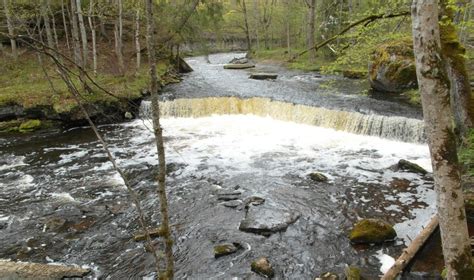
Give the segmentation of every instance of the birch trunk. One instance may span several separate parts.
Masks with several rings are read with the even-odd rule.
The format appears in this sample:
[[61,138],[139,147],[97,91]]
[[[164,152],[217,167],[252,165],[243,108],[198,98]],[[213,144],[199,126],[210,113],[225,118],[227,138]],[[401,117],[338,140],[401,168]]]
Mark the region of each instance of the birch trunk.
[[43,19],[44,24],[46,33],[46,36],[48,47],[53,48],[54,48],[54,41],[53,37],[50,23],[49,19],[48,10],[48,5],[47,0],[42,0],[41,3],[40,10],[41,16]]
[[97,74],[97,55],[96,36],[96,30],[95,23],[93,17],[93,13],[94,1],[90,0],[89,10],[88,21],[91,32],[92,42],[92,48],[93,68],[93,72],[96,77]]
[[437,196],[437,206],[445,264],[448,271],[447,279],[473,279],[464,277],[469,273],[471,263],[471,252],[462,190],[458,164],[456,144],[450,104],[449,81],[441,57],[441,47],[438,20],[438,2],[434,0],[414,0],[412,7],[413,39],[418,82],[420,89],[423,111],[431,157]]
[[124,70],[123,49],[123,44],[122,37],[123,33],[122,18],[122,0],[117,0],[116,5],[117,3],[118,9],[118,17],[115,24],[114,29],[115,46],[115,50],[117,57],[119,69],[119,74],[124,74]]
[[88,58],[87,37],[85,26],[82,9],[81,4],[81,0],[76,0],[77,8],[77,14],[79,26],[81,37],[82,48],[82,52],[83,68],[87,67]]
[[[164,275],[159,275],[160,279],[173,279],[174,273],[173,241],[172,238],[169,223],[169,218],[166,188],[166,167],[163,134],[160,122],[160,115],[158,95],[159,86],[157,77],[154,29],[153,0],[145,0],[147,13],[147,45],[150,69],[151,87],[150,86],[151,94],[152,110],[153,126],[157,149],[159,166],[158,179],[158,187],[157,191],[160,202],[160,211],[162,222],[161,226],[163,230],[165,242],[166,270]],[[159,269],[156,273],[160,273]]]
[[3,0],[4,10],[7,22],[8,33],[10,37],[10,40],[12,55],[15,61],[18,59],[18,54],[16,40],[14,37],[15,35],[14,28],[9,8],[9,1],[7,0]]
[[48,13],[51,17],[52,23],[52,27],[54,39],[54,44],[57,49],[59,48],[59,41],[57,32],[55,16],[51,9],[50,0],[47,0]]
[[141,55],[140,36],[140,11],[137,7],[135,21],[135,37],[136,57],[136,73],[138,74],[140,70],[141,66]]
[[64,0],[61,0],[61,10],[63,23],[65,35],[66,41],[66,45],[68,50],[70,50],[69,35],[68,25],[67,24],[65,12]]
[[71,13],[70,18],[72,19],[71,22],[72,35],[73,41],[73,45],[74,59],[75,63],[79,65],[84,68],[83,60],[82,60],[80,43],[79,32],[77,13],[77,11],[76,0],[70,0],[71,8]]

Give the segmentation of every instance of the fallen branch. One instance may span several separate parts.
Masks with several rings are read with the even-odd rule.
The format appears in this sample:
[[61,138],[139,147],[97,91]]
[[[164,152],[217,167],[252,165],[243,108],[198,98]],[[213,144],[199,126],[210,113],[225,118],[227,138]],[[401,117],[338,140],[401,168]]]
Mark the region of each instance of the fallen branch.
[[392,280],[396,278],[405,268],[410,262],[416,254],[438,226],[439,221],[437,215],[434,215],[427,226],[419,233],[406,249],[404,249],[402,253],[395,263],[384,275],[380,280]]
[[406,16],[410,15],[410,12],[406,11],[402,12],[393,14],[386,14],[372,15],[359,20],[349,25],[337,34],[330,38],[318,44],[316,44],[312,47],[305,50],[297,54],[291,58],[288,62],[292,62],[293,61],[297,58],[303,55],[312,50],[316,51],[325,46],[331,42],[337,39],[338,37],[352,29],[353,27],[364,24],[362,25],[366,26],[375,21],[379,19],[396,18],[394,17]]

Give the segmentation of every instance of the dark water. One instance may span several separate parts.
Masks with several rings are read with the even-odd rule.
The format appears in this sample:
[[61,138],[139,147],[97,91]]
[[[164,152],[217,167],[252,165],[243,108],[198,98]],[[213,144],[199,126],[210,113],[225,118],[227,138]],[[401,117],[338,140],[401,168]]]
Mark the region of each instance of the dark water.
[[[249,115],[232,115],[197,118],[169,118],[163,120],[168,164],[168,191],[175,243],[176,275],[178,279],[260,279],[250,268],[251,261],[260,256],[268,256],[275,269],[277,279],[312,279],[327,270],[342,274],[346,265],[358,265],[369,279],[378,279],[381,255],[397,257],[408,237],[413,237],[434,211],[434,195],[431,182],[415,174],[393,171],[389,167],[403,157],[429,168],[428,148],[423,145],[404,143]],[[0,258],[39,262],[56,262],[91,266],[94,270],[92,277],[115,279],[136,279],[153,276],[153,257],[131,238],[138,230],[137,216],[121,180],[112,169],[89,128],[78,128],[52,135],[3,138],[0,144]],[[189,60],[196,72],[189,75],[183,83],[166,89],[169,97],[201,97],[205,95],[262,95],[308,103],[326,100],[329,107],[348,109],[351,100],[365,110],[382,110],[384,105],[370,107],[372,99],[348,94],[350,89],[363,88],[358,82],[333,78],[341,88],[318,94],[308,92],[320,88],[310,74],[291,72],[273,66],[266,70],[282,71],[279,81],[273,82],[247,80],[244,71],[218,71],[220,65],[207,65],[201,57]],[[100,127],[119,162],[126,171],[140,197],[149,222],[156,227],[159,218],[153,171],[157,164],[149,122],[136,120],[129,123]],[[355,248],[349,242],[347,234],[353,222],[365,217],[380,217],[395,225],[399,238],[392,244]],[[286,229],[267,236],[239,231],[239,225],[246,215],[261,224],[286,223],[288,216],[297,217]],[[234,254],[215,260],[213,246],[225,242],[241,243],[241,249]],[[233,208],[225,207],[218,194],[239,191],[240,206]],[[316,184],[306,176],[314,170],[326,174],[330,181]],[[387,103],[388,114],[411,114],[410,108]],[[266,199],[263,204],[243,207],[247,198],[255,196]],[[226,62],[232,55],[211,55],[211,62]],[[161,248],[161,239],[155,239],[157,248]],[[292,89],[291,96],[282,89]]]

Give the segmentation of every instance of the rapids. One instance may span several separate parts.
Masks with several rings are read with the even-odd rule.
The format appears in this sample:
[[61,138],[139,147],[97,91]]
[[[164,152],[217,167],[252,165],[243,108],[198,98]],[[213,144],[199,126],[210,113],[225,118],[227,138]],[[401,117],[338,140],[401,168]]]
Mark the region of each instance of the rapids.
[[[420,134],[406,136],[399,130],[393,134],[370,133],[363,130],[353,131],[346,125],[314,123],[314,119],[306,120],[318,100],[326,99],[316,110],[342,111],[373,116],[417,124],[419,112],[399,104],[349,94],[350,89],[364,88],[356,82],[334,77],[316,78],[338,85],[330,90],[312,91],[320,86],[311,75],[269,66],[265,70],[279,71],[279,78],[276,82],[248,80],[246,71],[223,71],[220,66],[234,55],[211,55],[211,64],[206,64],[203,57],[188,60],[195,69],[182,83],[166,88],[163,109],[163,121],[168,167],[168,193],[175,241],[176,279],[259,279],[250,269],[250,262],[261,256],[268,256],[275,269],[277,279],[312,279],[327,270],[342,274],[346,265],[358,265],[368,279],[376,279],[380,272],[380,259],[397,256],[403,247],[428,221],[435,209],[433,185],[430,178],[388,168],[404,157],[430,170],[428,147],[422,143]],[[10,136],[0,141],[0,258],[25,261],[56,262],[89,266],[95,271],[91,277],[115,279],[153,277],[153,258],[132,237],[138,230],[136,210],[131,205],[121,179],[112,169],[90,129],[82,127],[55,134],[24,136]],[[159,219],[154,178],[157,162],[146,102],[142,108],[144,118],[125,123],[100,127],[120,165],[125,169],[140,197],[150,223],[155,225]],[[249,207],[263,220],[272,218],[268,211],[298,214],[298,218],[283,231],[264,236],[240,231],[239,224],[249,210],[243,207],[225,207],[218,195],[225,191],[238,191],[240,200],[253,196],[265,198],[264,205]],[[378,246],[353,247],[346,236],[350,228],[358,218],[380,217],[395,225],[398,235],[396,243]],[[213,246],[223,242],[237,242],[243,247],[234,254],[217,259],[213,256]],[[295,113],[282,103],[287,99],[306,108],[300,118],[286,117]],[[324,173],[330,180],[325,183],[315,183],[306,176],[315,171]],[[290,87],[294,96],[277,90]],[[214,99],[221,97],[240,97],[225,107],[231,98]],[[386,138],[353,134],[348,132],[381,136]],[[193,101],[178,101],[193,97]],[[401,186],[395,182],[409,182]]]

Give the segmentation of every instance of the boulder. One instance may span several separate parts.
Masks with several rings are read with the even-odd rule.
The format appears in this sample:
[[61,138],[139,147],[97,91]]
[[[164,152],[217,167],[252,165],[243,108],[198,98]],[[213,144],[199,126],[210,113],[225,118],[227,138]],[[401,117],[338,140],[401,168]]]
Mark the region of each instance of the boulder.
[[4,260],[0,260],[0,279],[51,279],[80,278],[80,279],[90,273],[90,269],[85,269],[80,267],[74,266],[59,265],[57,264],[52,265],[35,263],[17,262],[8,261]]
[[324,174],[317,172],[313,172],[308,175],[308,176],[310,179],[316,182],[327,182],[328,180],[327,176],[324,175]]
[[274,271],[267,257],[261,257],[251,263],[251,270],[257,273],[258,274],[268,278],[273,278],[274,276]]
[[378,91],[385,92],[402,92],[411,89],[417,88],[417,79],[412,45],[412,41],[408,39],[392,41],[383,44],[378,47],[373,54],[369,63],[369,80],[372,88]]
[[40,120],[28,120],[24,122],[19,126],[19,132],[24,132],[22,133],[31,132],[40,129],[42,124]]
[[253,233],[265,236],[269,236],[274,233],[286,230],[288,226],[296,222],[300,216],[300,214],[291,210],[287,210],[277,207],[271,207],[264,204],[263,206],[255,207],[250,207],[247,212],[245,218],[241,222],[239,228],[241,231]]
[[224,65],[224,69],[246,69],[255,67],[255,64],[250,63],[247,63],[243,64],[226,64]]
[[374,243],[377,244],[389,241],[393,241],[397,234],[393,227],[389,224],[381,220],[377,219],[363,219],[355,224],[351,231],[349,237],[352,243],[360,244],[358,243],[370,244]]
[[229,208],[236,208],[242,205],[242,201],[238,199],[239,200],[232,200],[223,202],[222,205]]
[[214,256],[216,259],[227,255],[232,254],[238,251],[241,246],[237,243],[223,243],[225,244],[216,245],[214,248]]
[[250,60],[249,59],[245,57],[237,58],[234,57],[229,63],[230,64],[245,64],[250,63]]
[[250,79],[263,80],[276,79],[278,75],[277,74],[267,73],[254,73],[249,76]]
[[428,172],[423,168],[417,164],[411,162],[403,159],[400,159],[398,163],[398,167],[400,170],[409,171],[407,172],[417,173],[422,175],[426,175]]

